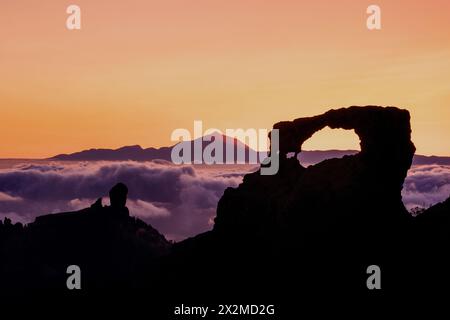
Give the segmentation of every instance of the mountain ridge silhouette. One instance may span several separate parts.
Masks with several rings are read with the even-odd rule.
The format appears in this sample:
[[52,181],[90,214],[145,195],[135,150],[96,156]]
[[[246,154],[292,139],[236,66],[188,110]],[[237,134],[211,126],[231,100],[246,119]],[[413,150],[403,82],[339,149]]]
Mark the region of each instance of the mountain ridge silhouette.
[[[141,161],[162,160],[171,161],[171,151],[174,146],[157,148],[151,147],[145,149],[138,145],[122,146],[116,149],[98,148],[93,148],[68,154],[59,154],[46,159],[47,160],[70,161],[124,161],[128,160],[135,161]],[[353,155],[359,152],[358,150],[346,150],[330,149],[328,150],[304,150],[299,156],[299,160],[303,163],[308,164],[316,164],[327,159],[336,158],[340,158],[347,155]],[[450,157],[446,156],[428,156],[415,154],[413,158],[413,165],[450,165]],[[248,146],[239,141],[244,146],[247,154],[249,151],[256,152]],[[208,145],[211,142],[205,142],[204,146]],[[187,141],[190,143],[193,141]]]

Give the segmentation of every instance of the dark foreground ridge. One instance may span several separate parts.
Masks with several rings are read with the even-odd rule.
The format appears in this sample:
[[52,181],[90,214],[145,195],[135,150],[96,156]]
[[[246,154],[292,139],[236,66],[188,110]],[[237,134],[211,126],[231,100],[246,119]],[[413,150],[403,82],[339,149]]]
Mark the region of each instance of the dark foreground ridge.
[[139,288],[144,283],[147,270],[154,270],[157,259],[169,252],[170,243],[156,230],[142,221],[129,216],[128,209],[125,205],[128,191],[124,184],[119,183],[110,190],[110,206],[103,206],[100,198],[89,208],[74,212],[45,215],[36,218],[35,222],[24,227],[19,224],[13,225],[6,219],[0,226],[0,241],[1,259],[0,286],[4,292],[19,294],[28,289],[67,289],[66,282],[68,275],[66,271],[69,265],[78,265],[83,272],[83,289],[90,290],[124,288],[130,287]]
[[[414,219],[406,210],[401,200],[401,189],[416,150],[411,140],[410,116],[408,111],[392,107],[366,106],[332,110],[318,116],[277,123],[273,127],[280,130],[280,169],[277,175],[263,176],[258,172],[247,174],[239,188],[228,188],[219,202],[213,230],[175,244],[170,243],[152,227],[137,219],[130,217],[125,206],[127,188],[121,184],[111,189],[111,207],[103,207],[100,200],[89,208],[76,212],[38,217],[35,222],[25,227],[8,223],[0,224],[1,286],[7,290],[21,291],[25,288],[56,288],[66,291],[67,265],[78,264],[83,272],[83,292],[95,292],[100,289],[145,288],[160,298],[197,297],[205,302],[224,297],[262,297],[267,301],[292,296],[291,292],[302,292],[312,296],[344,291],[351,294],[376,294],[366,288],[367,266],[377,265],[382,269],[382,294],[393,294],[443,288],[449,284],[447,254],[450,247],[450,200],[432,207]],[[300,153],[302,144],[316,132],[327,126],[355,130],[361,141],[361,152],[338,159],[329,159],[308,168],[302,167],[295,157],[287,158],[288,153]]]

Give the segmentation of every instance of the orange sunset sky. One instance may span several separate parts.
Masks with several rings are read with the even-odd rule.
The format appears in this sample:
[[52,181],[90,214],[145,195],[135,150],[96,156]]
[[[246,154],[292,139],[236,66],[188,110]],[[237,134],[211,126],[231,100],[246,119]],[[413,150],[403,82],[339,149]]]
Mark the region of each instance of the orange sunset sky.
[[[413,140],[420,154],[450,155],[450,0],[379,0],[373,1],[351,0],[328,1],[254,0],[72,0],[16,0],[0,1],[0,157],[44,157],[95,147],[115,148],[125,145],[139,144],[145,147],[171,145],[170,136],[175,128],[192,129],[194,120],[203,120],[205,127],[226,128],[271,128],[275,122],[322,113],[331,108],[353,105],[393,105],[409,109],[412,116]],[[366,9],[371,3],[381,6],[382,30],[371,31],[366,28]],[[315,148],[341,148],[354,147],[336,135],[318,135]],[[81,30],[66,30],[67,8],[71,3],[81,7]]]

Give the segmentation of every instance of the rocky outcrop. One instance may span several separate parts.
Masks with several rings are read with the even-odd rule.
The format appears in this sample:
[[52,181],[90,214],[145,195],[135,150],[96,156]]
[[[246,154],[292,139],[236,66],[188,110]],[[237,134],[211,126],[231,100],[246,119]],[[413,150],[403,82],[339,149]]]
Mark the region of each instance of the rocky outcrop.
[[[284,238],[284,233],[294,238],[305,236],[309,239],[337,233],[351,235],[364,224],[366,228],[388,228],[409,219],[401,200],[402,185],[412,161],[415,149],[410,139],[411,131],[408,111],[392,107],[385,108],[373,106],[352,107],[329,111],[318,116],[276,123],[273,128],[279,130],[280,142],[280,167],[279,174],[272,176],[263,176],[257,172],[245,176],[243,183],[236,189],[227,189],[218,206],[215,231],[225,234],[252,233],[257,237],[275,233]],[[360,137],[361,153],[337,159],[330,159],[308,168],[302,167],[296,157],[286,158],[287,153],[300,154],[303,143],[315,133],[326,127],[353,130]]]
[[[228,188],[218,203],[217,214],[213,231],[175,245],[173,257],[177,266],[181,265],[193,275],[215,278],[215,272],[220,273],[223,288],[243,287],[239,283],[246,283],[250,293],[268,296],[274,293],[294,291],[301,287],[308,292],[344,288],[367,290],[363,281],[366,268],[372,264],[379,264],[393,272],[409,261],[412,254],[410,245],[413,240],[414,219],[406,210],[401,200],[402,185],[412,161],[415,149],[411,139],[410,116],[408,111],[392,107],[367,106],[346,108],[330,111],[318,116],[277,123],[273,126],[280,131],[280,171],[275,175],[261,175],[259,171],[246,175],[242,184],[235,188]],[[354,130],[361,140],[361,152],[338,159],[329,159],[305,169],[295,157],[287,158],[288,153],[300,154],[303,143],[315,133],[326,126]],[[177,271],[170,275],[180,281],[186,281],[186,273]]]
[[0,225],[0,293],[23,294],[23,289],[51,289],[66,290],[67,267],[74,264],[80,266],[82,273],[82,289],[89,292],[107,289],[119,290],[123,289],[148,287],[157,280],[154,276],[159,258],[168,253],[171,245],[155,228],[136,218],[130,217],[126,206],[127,187],[120,182],[110,190],[110,206],[103,206],[100,198],[91,207],[79,211],[45,215],[39,217],[32,223],[25,226],[8,224]]

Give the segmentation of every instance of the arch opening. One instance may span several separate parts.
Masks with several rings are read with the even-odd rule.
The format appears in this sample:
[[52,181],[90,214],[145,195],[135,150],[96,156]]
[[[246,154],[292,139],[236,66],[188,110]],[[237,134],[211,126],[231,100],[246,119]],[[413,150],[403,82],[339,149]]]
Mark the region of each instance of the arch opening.
[[360,143],[360,139],[353,129],[352,130],[340,129],[331,129],[328,126],[316,132],[307,140],[303,143],[301,152],[297,157],[302,166],[308,166],[316,164],[328,159],[337,158],[341,158],[346,155],[352,155],[361,152]]

